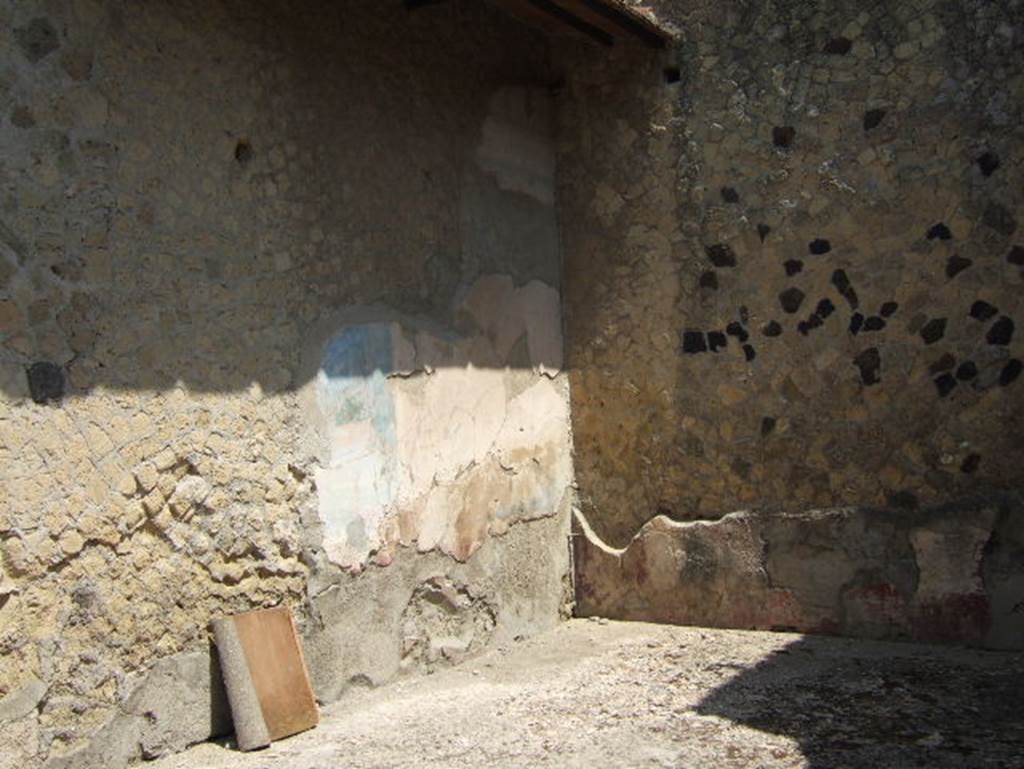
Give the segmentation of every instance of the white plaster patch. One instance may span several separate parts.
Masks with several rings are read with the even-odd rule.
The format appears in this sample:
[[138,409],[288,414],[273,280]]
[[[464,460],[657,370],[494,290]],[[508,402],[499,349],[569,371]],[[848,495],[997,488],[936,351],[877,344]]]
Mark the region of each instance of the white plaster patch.
[[551,110],[549,98],[527,88],[505,88],[492,97],[489,115],[484,124],[482,142],[476,153],[478,165],[483,170],[493,175],[501,189],[525,194],[546,205],[554,205],[555,154],[551,139]]
[[[425,551],[437,548],[465,561],[491,532],[502,533],[512,521],[554,515],[572,478],[566,382],[554,379],[562,362],[558,292],[537,281],[517,289],[507,276],[486,276],[473,285],[460,309],[471,317],[477,332],[459,339],[388,321],[347,326],[334,336],[326,346],[316,388],[328,456],[316,476],[325,550],[332,561],[349,568],[361,566],[373,553],[401,542]],[[513,385],[514,364],[529,366],[537,379],[527,389]],[[529,361],[517,360],[525,348]]]

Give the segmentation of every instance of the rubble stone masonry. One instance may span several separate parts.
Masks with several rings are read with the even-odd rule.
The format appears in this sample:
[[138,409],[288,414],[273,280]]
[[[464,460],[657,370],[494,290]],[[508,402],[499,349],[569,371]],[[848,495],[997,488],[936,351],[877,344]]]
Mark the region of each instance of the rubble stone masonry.
[[[644,6],[679,32],[679,46],[664,56],[622,49],[607,57],[568,48],[560,59],[568,77],[561,105],[559,166],[567,301],[567,343],[581,512],[592,538],[580,537],[580,604],[584,612],[741,626],[782,627],[898,637],[957,638],[1020,646],[1024,641],[1024,512],[1018,495],[1024,475],[1024,340],[1018,327],[1024,318],[1024,9],[1019,2],[665,2]],[[771,566],[812,558],[818,566],[800,571],[797,590]],[[771,610],[761,589],[778,599]],[[799,592],[821,582],[813,597]]]

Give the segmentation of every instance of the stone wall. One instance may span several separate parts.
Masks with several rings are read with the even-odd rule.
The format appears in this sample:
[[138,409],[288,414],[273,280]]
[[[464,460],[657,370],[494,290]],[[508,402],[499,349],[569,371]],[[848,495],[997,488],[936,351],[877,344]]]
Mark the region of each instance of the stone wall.
[[[1024,14],[1016,2],[772,2],[664,2],[646,4],[679,32],[679,47],[664,57],[624,49],[608,57],[566,48],[560,61],[568,79],[560,112],[560,187],[567,299],[567,340],[581,515],[590,523],[580,570],[582,612],[759,627],[781,626],[883,635],[1023,642],[1020,604],[997,597],[983,557],[1020,565],[1021,506],[1015,494],[1024,479],[1024,388],[1020,324],[1024,307],[1024,166],[1021,161],[1024,109]],[[758,517],[742,556],[763,584],[773,583],[768,561],[801,553],[801,534],[771,520],[843,520],[815,535],[818,568],[848,575],[814,599],[790,596],[802,611],[733,611],[748,582],[723,593],[693,589],[694,570],[676,568],[707,535],[704,570],[728,572],[714,525],[677,526],[686,522],[716,521],[739,509]],[[928,600],[985,604],[973,628],[958,633],[932,628],[913,610],[925,580],[894,577],[894,559],[916,564],[921,573],[941,567],[913,548],[913,530],[938,518],[960,537],[964,560]],[[853,618],[837,595],[869,585],[898,597],[868,618]],[[627,546],[635,549],[630,575],[668,583],[611,590]],[[893,541],[865,551],[860,534],[882,519]],[[674,557],[646,563],[651,547],[672,549]],[[824,578],[817,569],[801,574],[806,582]]]
[[285,602],[299,614],[319,697],[333,700],[350,684],[378,684],[405,669],[430,668],[553,625],[565,609],[571,474],[566,375],[562,374],[559,269],[554,210],[554,154],[546,43],[478,2],[407,12],[402,3],[31,1],[0,6],[0,766],[113,766],[173,750],[228,728],[207,623],[226,613]]

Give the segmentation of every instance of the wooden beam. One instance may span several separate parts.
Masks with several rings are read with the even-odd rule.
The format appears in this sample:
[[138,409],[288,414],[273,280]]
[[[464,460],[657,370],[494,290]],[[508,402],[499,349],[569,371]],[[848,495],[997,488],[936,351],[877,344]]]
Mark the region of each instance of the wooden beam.
[[414,10],[423,7],[442,3],[447,0],[404,0],[404,4],[407,10]]
[[527,0],[532,6],[573,29],[607,46],[612,46],[614,42],[614,37],[604,30],[582,19],[551,0]]
[[612,33],[625,32],[637,38],[649,47],[656,48],[664,48],[669,35],[624,8],[609,4],[606,0],[556,0],[557,3],[579,17]]

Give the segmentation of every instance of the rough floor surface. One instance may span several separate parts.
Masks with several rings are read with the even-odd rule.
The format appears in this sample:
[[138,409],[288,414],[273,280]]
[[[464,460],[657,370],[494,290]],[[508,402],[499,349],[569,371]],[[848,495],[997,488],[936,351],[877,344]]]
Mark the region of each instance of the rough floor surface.
[[490,653],[456,669],[353,694],[326,709],[321,727],[253,754],[239,754],[226,745],[206,744],[154,764],[154,769],[197,769],[221,767],[244,769],[296,769],[396,767],[713,767],[717,769],[975,767],[1024,768],[1024,656],[1020,654],[776,634],[577,620],[534,640]]

